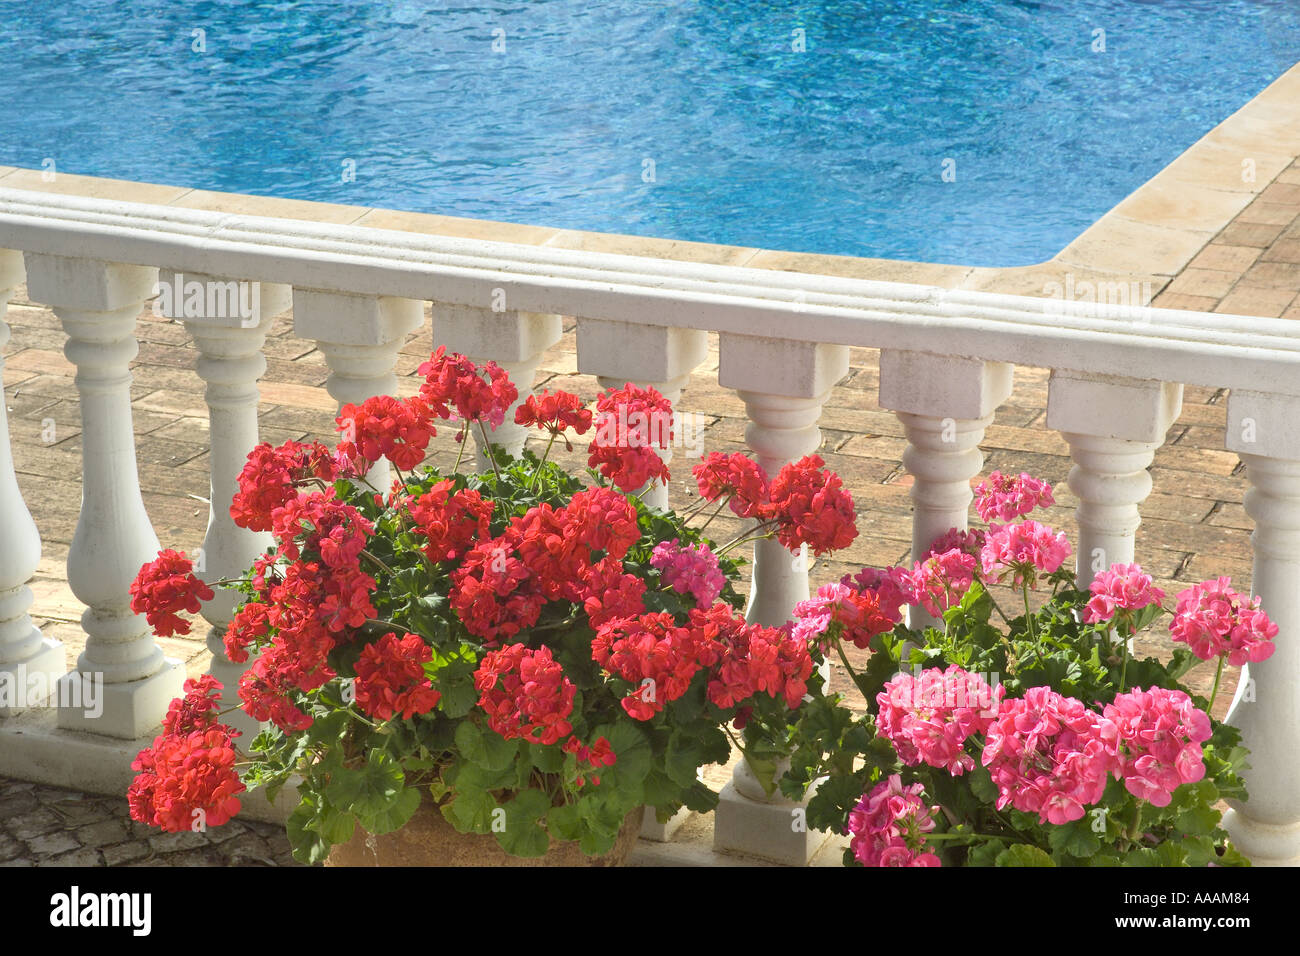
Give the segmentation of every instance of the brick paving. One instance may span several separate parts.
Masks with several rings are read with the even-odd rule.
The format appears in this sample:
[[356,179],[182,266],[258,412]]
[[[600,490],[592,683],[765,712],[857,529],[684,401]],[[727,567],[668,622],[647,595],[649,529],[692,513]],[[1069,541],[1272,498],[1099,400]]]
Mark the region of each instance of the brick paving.
[[[80,504],[81,436],[74,368],[63,356],[64,335],[51,311],[29,301],[20,287],[6,316],[14,334],[5,359],[5,396],[19,483],[42,534],[45,554],[32,586],[37,595],[33,615],[46,634],[64,640],[71,665],[82,647],[81,606],[67,589],[65,566]],[[1227,390],[1187,387],[1182,410],[1150,468],[1154,483],[1137,536],[1137,558],[1170,596],[1198,580],[1229,574],[1244,589],[1251,578],[1250,521],[1241,504],[1246,483],[1239,459],[1223,449]],[[127,823],[124,799],[92,796],[0,780],[0,863],[181,864],[283,863],[287,858],[282,835],[258,823],[169,839]],[[202,383],[194,371],[197,354],[181,324],[157,318],[146,308],[137,326],[141,352],[133,366],[132,400],[141,489],[161,544],[192,552],[201,545],[207,515],[208,441]],[[852,547],[812,567],[813,588],[867,564],[887,565],[907,560],[910,546],[909,478],[900,463],[905,441],[897,418],[877,405],[877,351],[853,348],[850,373],[833,391],[822,416],[822,456],[844,479],[858,503],[860,536]],[[1300,318],[1300,160],[1280,175],[1153,300],[1160,307]],[[1048,370],[1018,367],[1014,391],[985,435],[986,473],[995,469],[1031,472],[1056,484],[1057,503],[1043,519],[1072,535],[1075,500],[1064,482],[1071,464],[1062,437],[1044,427]],[[278,318],[265,350],[269,366],[262,382],[261,435],[270,442],[332,436],[334,404],[323,387],[329,371],[314,343],[293,337],[288,316]],[[716,336],[709,359],[692,377],[680,408],[703,415],[705,451],[744,451],[744,404],[717,383]],[[600,389],[592,376],[578,374],[573,322],[539,367],[536,388],[562,388],[592,400]],[[419,385],[414,371],[432,348],[428,320],[399,356],[400,394],[413,394]],[[189,638],[162,639],[163,648],[196,675],[206,668],[209,655],[198,627]],[[431,463],[450,469],[456,450],[448,427],[431,444]],[[674,506],[683,507],[693,499],[688,470],[679,457],[671,493]],[[1165,655],[1172,649],[1159,631],[1140,639],[1139,650]],[[724,516],[709,526],[712,536],[724,541],[739,530],[739,521]],[[1191,672],[1190,683],[1207,696],[1213,670],[1207,664]],[[862,704],[836,661],[832,686]],[[1226,712],[1237,672],[1231,668],[1215,712]],[[578,468],[586,462],[576,450],[556,457]]]

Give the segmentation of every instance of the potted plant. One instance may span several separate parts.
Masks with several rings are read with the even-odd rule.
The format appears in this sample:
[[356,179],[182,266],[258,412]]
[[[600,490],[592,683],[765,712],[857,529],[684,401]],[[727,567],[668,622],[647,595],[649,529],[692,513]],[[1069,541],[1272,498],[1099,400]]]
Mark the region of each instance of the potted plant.
[[[736,541],[720,549],[675,513],[648,507],[636,492],[668,472],[656,449],[671,438],[672,407],[656,390],[629,385],[600,396],[594,414],[573,394],[545,392],[517,405],[515,421],[549,434],[544,455],[515,458],[495,446],[485,474],[444,473],[421,463],[437,422],[456,418],[462,453],[468,429],[500,425],[518,394],[502,370],[438,350],[423,366],[421,394],[407,399],[379,397],[341,409],[338,446],[292,442],[251,452],[230,512],[239,526],[272,533],[275,543],[240,580],[212,582],[243,594],[224,639],[231,660],[252,662],[237,688],[244,711],[267,728],[248,743],[222,722],[213,678],[188,682],[152,747],[140,752],[129,797],[134,818],[170,830],[222,824],[238,811],[244,789],[262,787],[270,798],[293,782],[301,800],[287,824],[296,859],[304,861],[384,862],[384,834],[394,835],[390,860],[409,863],[423,841],[436,862],[466,862],[466,841],[491,844],[481,862],[581,856],[602,862],[634,840],[645,805],[665,819],[682,806],[707,812],[718,797],[697,779],[699,767],[728,759],[730,725],[753,719],[784,727],[816,678],[806,644],[777,629],[747,624],[738,612]],[[142,568],[132,589],[133,605],[162,636],[189,630],[180,611],[194,612],[213,595],[181,553],[167,551]],[[790,464],[764,492],[763,534],[810,534],[809,499],[839,485],[817,458]],[[587,486],[548,459],[554,443],[593,428]],[[733,458],[697,465],[702,491],[730,467],[758,470]],[[382,457],[394,468],[391,488],[375,488],[367,478]],[[443,822],[465,837],[459,843],[435,832]]]
[[[790,632],[815,644],[814,657],[836,653],[868,703],[868,713],[854,713],[838,697],[819,693],[802,708],[794,735],[799,747],[782,791],[798,796],[813,779],[826,778],[808,806],[808,824],[852,835],[845,864],[875,866],[983,866],[1248,865],[1220,826],[1219,800],[1246,800],[1241,771],[1246,756],[1238,731],[1210,717],[1225,665],[1267,659],[1277,630],[1258,605],[1233,591],[1227,578],[1204,582],[1179,593],[1169,626],[1176,648],[1169,662],[1132,656],[1133,637],[1165,612],[1163,593],[1137,565],[1114,564],[1081,592],[1064,563],[1071,550],[1065,536],[1023,516],[1052,501],[1050,486],[1027,475],[1012,477],[994,473],[978,490],[977,507],[989,530],[947,533],[911,568],[870,569],[820,589],[816,598],[798,606]],[[1192,693],[1178,679],[1200,660],[1219,661],[1209,701]],[[922,605],[943,623],[917,632],[900,623],[902,604]],[[1010,584],[1021,600],[1015,609],[1001,608],[988,588],[995,581]],[[853,668],[845,651],[846,643],[873,651],[865,668]],[[1048,600],[1034,611],[1030,595],[1049,586]]]

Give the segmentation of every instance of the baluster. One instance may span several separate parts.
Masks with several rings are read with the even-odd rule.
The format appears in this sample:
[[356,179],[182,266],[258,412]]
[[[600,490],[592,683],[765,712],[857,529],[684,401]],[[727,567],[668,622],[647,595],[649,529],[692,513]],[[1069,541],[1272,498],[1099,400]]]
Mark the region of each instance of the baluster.
[[[970,482],[983,468],[984,457],[979,445],[997,407],[1011,394],[1013,365],[973,359],[886,349],[881,351],[879,401],[881,407],[894,411],[902,423],[908,443],[902,462],[913,479],[910,495],[913,507],[912,560],[920,560],[936,538],[955,527],[966,531],[973,493]],[[933,625],[936,620],[918,605],[908,608],[908,625],[918,630]]]
[[[358,404],[371,397],[397,394],[396,357],[410,333],[423,323],[423,303],[418,300],[293,288],[294,332],[299,336],[316,340],[331,371],[325,388],[342,405],[349,403]],[[370,485],[387,495],[391,484],[389,462],[382,458],[366,475]]]
[[67,561],[70,590],[87,606],[81,620],[88,639],[74,671],[60,680],[58,726],[122,738],[140,738],[159,723],[172,699],[181,695],[186,670],[180,661],[166,658],[144,619],[130,611],[129,587],[143,564],[154,559],[160,546],[147,515],[139,489],[131,409],[129,363],[139,351],[133,330],[145,300],[154,292],[157,269],[138,266],[27,253],[26,262],[30,298],[51,306],[69,337],[64,354],[75,365],[82,420],[83,468],[82,506]]
[[[719,384],[738,391],[750,419],[745,438],[759,464],[771,478],[786,464],[816,451],[822,442],[817,422],[832,388],[848,372],[848,348],[841,346],[771,339],[724,333],[720,337]],[[714,821],[714,849],[741,852],[792,865],[805,865],[822,846],[829,834],[804,827],[806,805],[785,799],[777,790],[770,798],[742,758],[733,771],[732,780],[723,788]],[[788,621],[796,603],[809,598],[808,563],[804,555],[788,550],[776,540],[755,541],[751,589],[746,617],[749,622],[777,627]],[[789,765],[779,765],[776,774],[778,781]]]
[[[537,367],[547,349],[561,338],[562,332],[562,316],[554,314],[508,311],[434,303],[434,337],[436,345],[445,345],[448,351],[461,353],[479,365],[492,360],[505,371],[518,390],[518,399],[508,409],[500,426],[488,429],[492,444],[502,446],[515,457],[521,454],[530,430],[514,422],[515,409],[531,395]],[[481,472],[490,470],[481,432],[477,427],[471,430],[476,448],[476,468]]]
[[[578,322],[578,368],[581,373],[595,375],[602,388],[621,388],[630,383],[643,387],[654,387],[674,405],[674,442],[683,441],[684,418],[676,409],[692,371],[704,361],[708,352],[708,333],[692,329],[662,327],[583,317]],[[656,481],[654,488],[644,492],[642,499],[648,506],[665,509],[669,506],[667,484]],[[672,463],[672,444],[666,449],[654,446],[664,463]],[[651,422],[651,436],[658,439],[660,427]]]
[[1069,445],[1073,462],[1067,484],[1077,497],[1078,548],[1076,562],[1076,585],[1085,591],[1095,576],[1116,563],[1130,564],[1134,561],[1135,533],[1141,522],[1139,506],[1151,492],[1152,482],[1147,470],[1181,408],[1182,385],[1102,376],[1088,376],[1054,369],[1049,384],[1047,427],[1060,431]]
[[[578,369],[580,373],[595,375],[601,387],[619,389],[630,383],[643,387],[654,387],[674,406],[673,442],[685,440],[680,431],[686,423],[677,406],[692,371],[706,359],[708,351],[708,337],[705,331],[642,325],[618,321],[580,317],[577,329]],[[659,823],[653,808],[647,807],[643,821],[641,837],[664,843],[691,817],[691,812],[684,807],[665,823]],[[663,509],[669,508],[668,486],[656,480],[653,488],[636,490],[648,506]],[[655,450],[667,465],[673,457],[672,445],[665,449],[655,444]],[[652,441],[660,436],[661,430],[658,424],[650,423]]]
[[57,680],[67,672],[63,643],[44,637],[28,615],[34,598],[28,582],[39,566],[42,539],[24,501],[14,472],[3,387],[3,350],[11,335],[4,318],[10,296],[23,279],[22,253],[0,249],[0,543],[0,692],[0,717],[12,716],[29,707],[39,706],[54,694]]
[[[190,298],[184,309],[173,307],[166,315],[183,320],[200,353],[196,371],[205,384],[205,399],[209,412],[210,510],[201,552],[195,559],[197,576],[208,582],[241,576],[272,542],[271,534],[237,527],[230,515],[230,504],[238,487],[237,480],[250,452],[259,442],[258,414],[259,396],[258,381],[267,367],[262,350],[274,316],[291,306],[291,289],[287,286],[161,271],[160,285],[178,290],[195,283],[203,293],[200,300]],[[238,681],[251,662],[236,665],[225,655],[224,640],[226,628],[243,596],[231,590],[215,589],[215,597],[203,605],[202,615],[211,626],[206,639],[213,656],[208,672],[223,684],[222,708],[239,707]],[[258,723],[238,709],[223,718],[251,741],[260,729]],[[221,298],[205,294],[210,289],[226,292]]]
[[1246,511],[1254,520],[1252,594],[1260,597],[1262,607],[1279,629],[1273,655],[1263,662],[1244,665],[1226,721],[1242,731],[1250,768],[1242,772],[1249,798],[1245,804],[1231,800],[1223,822],[1238,849],[1257,865],[1300,865],[1300,765],[1294,757],[1300,748],[1300,397],[1233,389],[1229,396],[1227,446],[1244,460],[1250,488],[1243,499]]

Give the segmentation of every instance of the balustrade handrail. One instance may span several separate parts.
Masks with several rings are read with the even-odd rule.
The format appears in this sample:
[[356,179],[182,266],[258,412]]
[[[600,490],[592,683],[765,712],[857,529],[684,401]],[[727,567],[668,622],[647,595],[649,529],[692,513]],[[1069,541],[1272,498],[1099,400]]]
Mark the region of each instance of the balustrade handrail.
[[0,188],[0,248],[157,267],[345,293],[429,300],[456,305],[483,305],[496,287],[507,287],[511,309],[808,342],[916,351],[1088,373],[1300,395],[1300,328],[1285,320],[939,288],[916,284],[845,278],[421,234],[356,225],[336,225]]

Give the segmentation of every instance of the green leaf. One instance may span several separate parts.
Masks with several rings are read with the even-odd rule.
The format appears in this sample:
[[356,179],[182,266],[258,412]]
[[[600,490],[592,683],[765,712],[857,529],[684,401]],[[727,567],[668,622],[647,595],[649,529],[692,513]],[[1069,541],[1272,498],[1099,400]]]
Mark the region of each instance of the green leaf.
[[616,758],[615,765],[603,769],[600,775],[602,780],[601,789],[618,793],[621,800],[631,807],[644,802],[644,782],[653,765],[653,754],[647,735],[628,718],[598,727],[591,734],[593,741],[602,736],[606,737]]
[[544,745],[537,743],[521,743],[521,753],[526,747],[526,753],[530,760],[532,766],[545,773],[558,773],[563,766],[565,754],[559,745]]
[[688,787],[694,782],[698,768],[706,762],[703,743],[697,738],[678,731],[674,731],[669,740],[665,755],[665,768],[669,776],[683,787]]
[[493,820],[492,813],[497,807],[496,801],[489,792],[471,785],[462,790],[457,789],[452,799],[441,806],[440,810],[444,817],[461,833],[475,832],[488,834]]
[[1218,827],[1221,819],[1221,813],[1212,807],[1200,806],[1193,806],[1177,815],[1175,826],[1186,833],[1197,834],[1210,834]]
[[1002,840],[991,839],[986,842],[973,846],[970,850],[967,861],[967,866],[976,867],[996,867],[999,856],[1004,852],[1006,845]]
[[314,827],[321,835],[325,842],[332,844],[346,843],[354,836],[356,819],[352,814],[338,811],[332,807],[324,805],[314,823]]
[[313,865],[323,862],[328,852],[328,846],[317,831],[311,828],[318,814],[313,795],[306,795],[302,800],[286,822],[286,833],[292,847],[294,859],[301,863]]
[[437,673],[435,685],[442,695],[437,708],[447,717],[457,719],[468,715],[478,701],[479,695],[473,683],[473,673],[476,665],[472,662],[457,659],[441,669]]
[[999,790],[997,786],[992,780],[989,772],[985,766],[977,766],[968,776],[971,793],[981,802],[987,804],[992,804],[999,797]]
[[571,841],[580,839],[582,826],[576,804],[567,804],[556,807],[552,807],[547,814],[547,825],[552,834],[560,841]]
[[455,733],[455,744],[464,759],[479,765],[490,771],[503,771],[513,767],[518,755],[519,741],[515,739],[507,740],[493,730],[483,730],[473,723],[467,720],[459,724]]
[[420,795],[419,789],[406,787],[404,774],[396,760],[384,751],[372,750],[368,755],[365,767],[358,769],[342,769],[332,774],[325,790],[325,797],[329,803],[341,810],[352,813],[367,831],[378,834],[392,832],[405,824],[419,807]]
[[1026,844],[1014,844],[997,856],[995,862],[996,867],[1052,867],[1056,865],[1048,854],[1040,848]]
[[504,850],[514,856],[534,858],[544,855],[549,846],[549,838],[546,828],[539,823],[550,808],[548,798],[541,791],[529,789],[520,792],[503,807],[505,813],[497,816],[503,825],[494,826],[498,842]]
[[420,789],[413,787],[407,787],[398,792],[393,800],[381,810],[358,819],[370,833],[381,834],[393,832],[406,825],[419,807],[421,800]]
[[1053,852],[1066,854],[1079,858],[1086,858],[1097,852],[1101,846],[1101,841],[1092,829],[1091,816],[1086,816],[1077,821],[1062,825],[1048,825],[1049,844]]

